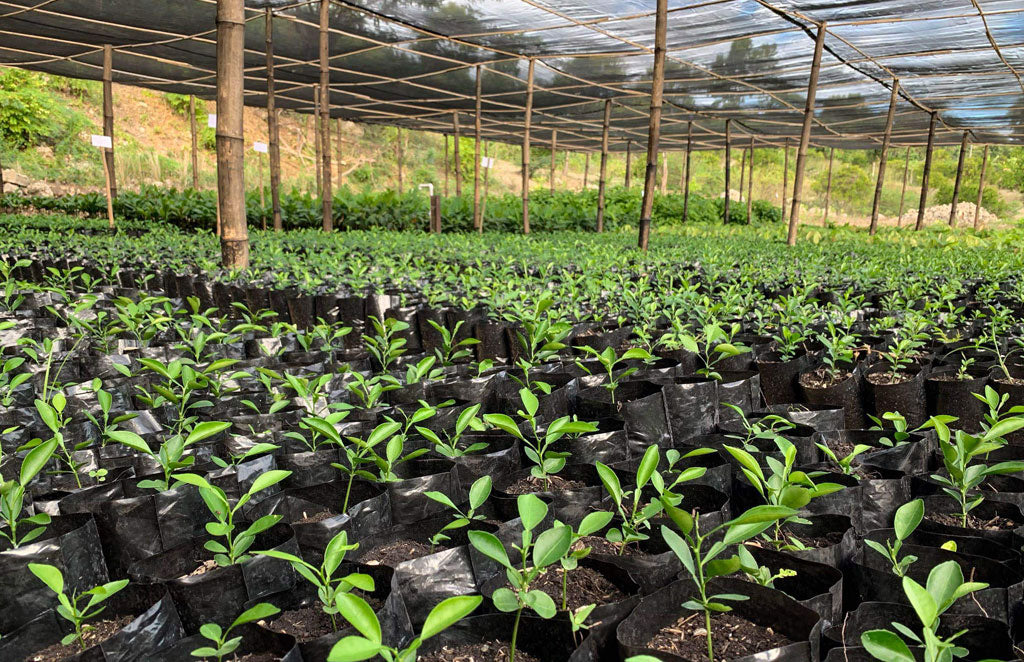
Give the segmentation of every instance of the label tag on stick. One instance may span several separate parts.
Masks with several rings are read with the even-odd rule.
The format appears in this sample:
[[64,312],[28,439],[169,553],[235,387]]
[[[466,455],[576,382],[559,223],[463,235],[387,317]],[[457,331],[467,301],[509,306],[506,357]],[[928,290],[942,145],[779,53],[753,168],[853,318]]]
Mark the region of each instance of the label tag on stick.
[[112,149],[112,138],[109,136],[92,134],[91,137],[91,142],[92,146],[102,148]]
[[253,143],[253,147],[254,151],[260,153],[268,153],[268,147],[267,143],[258,141]]

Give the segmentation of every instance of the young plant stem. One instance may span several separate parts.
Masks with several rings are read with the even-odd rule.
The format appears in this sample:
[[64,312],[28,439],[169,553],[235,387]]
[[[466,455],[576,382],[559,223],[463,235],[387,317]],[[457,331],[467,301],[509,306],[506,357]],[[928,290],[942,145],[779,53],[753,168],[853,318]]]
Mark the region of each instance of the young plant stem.
[[517,637],[523,608],[521,605],[516,613],[510,645],[509,662],[514,662],[515,656]]

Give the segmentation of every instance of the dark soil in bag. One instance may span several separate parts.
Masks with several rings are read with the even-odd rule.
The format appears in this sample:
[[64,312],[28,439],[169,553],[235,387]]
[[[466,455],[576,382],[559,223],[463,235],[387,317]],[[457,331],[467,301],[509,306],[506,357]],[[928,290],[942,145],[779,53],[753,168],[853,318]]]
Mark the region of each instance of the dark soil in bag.
[[[339,477],[330,482],[287,490],[262,504],[257,516],[274,513],[284,516],[284,520],[292,525],[301,546],[305,546],[307,541],[313,542],[326,536],[328,541],[341,527],[348,531],[350,539],[358,540],[391,525],[390,499],[383,486],[358,478],[353,481],[349,490],[348,477]],[[346,491],[349,505],[347,513],[340,512],[345,502]]]
[[[820,616],[781,592],[738,579],[720,578],[713,581],[709,589],[713,593],[736,593],[749,596],[749,600],[730,603],[734,611],[712,617],[712,629],[716,659],[817,661]],[[702,613],[683,609],[681,605],[695,595],[696,588],[690,580],[680,580],[643,599],[631,615],[618,625],[617,633],[620,649],[624,656],[644,654],[653,655],[664,662],[699,661],[708,659]]]
[[979,376],[969,374],[967,379],[957,379],[957,369],[938,369],[928,375],[925,380],[926,410],[928,415],[946,414],[957,417],[957,427],[970,433],[979,432],[987,406],[972,395],[976,393],[983,394],[988,378],[987,373]]
[[797,380],[805,400],[812,405],[826,405],[843,409],[845,417],[844,429],[861,429],[865,427],[866,419],[861,398],[861,373],[858,368],[847,374],[837,381],[831,382],[822,377],[822,373],[815,371],[803,372]]
[[791,522],[783,525],[782,531],[789,545],[782,551],[791,556],[812,561],[833,567],[842,567],[854,552],[856,544],[855,533],[850,516],[833,514],[817,514],[804,517],[810,524]]
[[[459,468],[461,482],[470,486],[474,480],[485,475],[496,477],[516,471],[521,467],[522,454],[519,441],[511,436],[502,434],[480,434],[464,435],[458,447],[465,449],[476,443],[488,444],[485,448],[451,459]],[[434,457],[441,455],[434,451]]]
[[964,526],[959,506],[950,498],[942,494],[937,495],[924,497],[925,515],[919,529],[943,535],[964,536],[975,536],[1007,547],[1020,548],[1024,537],[1024,515],[1019,506],[1013,503],[986,500],[967,514],[967,526]]
[[534,494],[551,504],[554,509],[565,510],[563,519],[570,521],[580,519],[604,498],[604,490],[594,464],[568,464],[559,473],[549,477],[549,481],[532,476],[528,467],[495,480],[490,502],[494,509],[499,520],[508,521],[518,517],[517,499],[520,494]]
[[108,573],[94,519],[88,513],[53,517],[41,538],[13,550],[6,540],[0,542],[0,605],[0,634],[9,633],[28,622],[36,616],[53,607],[55,600],[54,593],[26,569],[29,563],[49,564],[58,568],[63,574],[67,591],[84,591],[108,581]]
[[866,371],[864,379],[866,406],[877,418],[888,412],[900,412],[906,419],[910,430],[919,426],[927,419],[924,382],[926,371],[917,366],[911,365],[900,371],[897,376],[893,377],[887,363],[880,362]]
[[[507,662],[515,614],[486,614],[470,616],[425,642],[418,653],[417,662],[452,662],[456,660],[472,660],[476,662]],[[533,616],[523,615],[520,623],[515,658],[516,662],[564,662],[570,659],[576,646],[569,624],[561,619],[544,620]]]
[[756,361],[756,366],[760,376],[762,393],[767,405],[797,402],[799,393],[797,382],[800,373],[810,368],[810,357],[806,354],[782,362],[777,352],[770,352]]

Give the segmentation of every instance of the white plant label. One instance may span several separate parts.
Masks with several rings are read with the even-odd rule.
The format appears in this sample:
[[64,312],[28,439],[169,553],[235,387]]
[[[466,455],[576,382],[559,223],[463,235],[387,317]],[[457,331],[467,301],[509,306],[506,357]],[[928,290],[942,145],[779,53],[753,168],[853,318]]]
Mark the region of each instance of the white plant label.
[[258,141],[254,143],[253,148],[255,152],[262,153],[268,153],[268,147],[267,143]]
[[489,168],[493,167],[494,163],[494,157],[481,157],[481,166],[485,168]]
[[112,149],[112,138],[109,136],[92,134],[91,137],[91,142],[92,146],[102,148]]
[[208,114],[208,128],[217,128],[217,114]]

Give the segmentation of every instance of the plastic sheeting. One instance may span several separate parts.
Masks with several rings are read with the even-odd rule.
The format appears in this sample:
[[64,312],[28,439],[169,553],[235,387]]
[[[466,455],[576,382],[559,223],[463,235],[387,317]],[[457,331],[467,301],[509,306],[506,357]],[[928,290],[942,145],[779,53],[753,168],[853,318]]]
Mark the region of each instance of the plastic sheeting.
[[[731,118],[734,144],[780,145],[798,142],[818,22],[828,23],[812,132],[813,145],[853,148],[879,148],[894,77],[902,84],[892,141],[901,147],[925,144],[930,111],[938,112],[936,144],[956,144],[965,130],[975,143],[1024,143],[1024,2],[1011,0],[669,0],[662,149],[680,149],[685,145],[688,122],[694,122],[695,149],[720,148],[724,142],[724,119]],[[483,138],[516,143],[523,128],[528,58],[537,58],[532,139],[543,146],[557,128],[559,148],[599,150],[604,99],[613,99],[611,149],[646,144],[656,0],[330,0],[331,112],[334,117],[451,133],[454,111],[461,111],[464,132],[472,131],[477,65],[481,76]],[[114,81],[209,98],[215,96],[215,0],[0,0],[0,63],[93,80],[101,76],[103,43],[113,45]],[[318,76],[318,0],[246,0],[246,104],[265,105],[265,9],[272,8],[278,106],[309,113]]]

